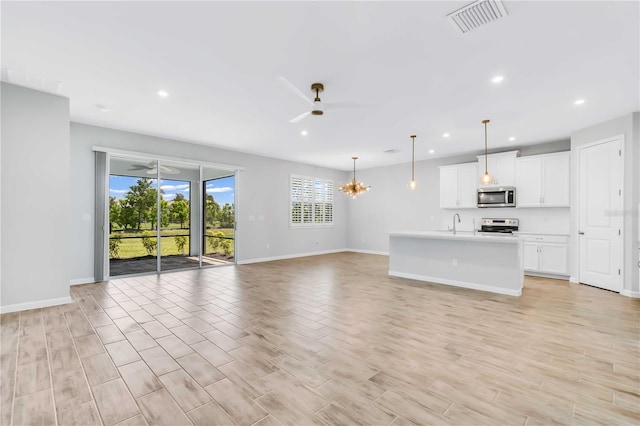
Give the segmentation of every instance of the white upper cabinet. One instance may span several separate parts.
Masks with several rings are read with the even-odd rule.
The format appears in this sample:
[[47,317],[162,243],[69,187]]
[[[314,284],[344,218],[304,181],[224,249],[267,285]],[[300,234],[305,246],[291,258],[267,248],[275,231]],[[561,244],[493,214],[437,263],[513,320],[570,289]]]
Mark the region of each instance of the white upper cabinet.
[[532,156],[530,157],[524,157],[517,159],[516,186],[516,203],[517,207],[524,207],[541,206],[542,176],[542,159],[538,156]]
[[440,208],[475,208],[477,200],[477,181],[476,177],[477,167],[476,163],[467,163],[440,167]]
[[517,207],[569,207],[570,152],[565,152],[524,157],[516,159],[516,166]]
[[458,195],[457,191],[458,183],[458,174],[457,166],[446,166],[440,167],[440,208],[456,208],[458,203]]
[[[503,152],[505,153],[489,154],[487,157],[487,172],[493,177],[493,181],[488,184],[480,184],[481,187],[494,187],[515,186],[515,179],[516,159],[518,151]],[[478,156],[477,171],[477,182],[481,182],[480,179],[485,175],[485,155]]]

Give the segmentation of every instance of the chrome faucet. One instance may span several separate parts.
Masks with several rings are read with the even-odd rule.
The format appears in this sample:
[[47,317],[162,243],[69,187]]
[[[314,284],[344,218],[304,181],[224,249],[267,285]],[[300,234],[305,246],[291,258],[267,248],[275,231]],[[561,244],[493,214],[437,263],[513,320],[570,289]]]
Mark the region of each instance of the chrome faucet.
[[455,236],[456,232],[456,223],[455,219],[457,215],[458,221],[459,224],[461,221],[460,217],[458,213],[455,213],[453,217],[453,233]]

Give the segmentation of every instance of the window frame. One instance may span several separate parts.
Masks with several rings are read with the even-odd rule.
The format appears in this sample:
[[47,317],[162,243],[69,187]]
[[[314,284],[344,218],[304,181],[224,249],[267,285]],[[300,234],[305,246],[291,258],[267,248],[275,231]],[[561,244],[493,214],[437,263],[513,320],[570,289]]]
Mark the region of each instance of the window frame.
[[[289,218],[289,226],[293,228],[315,228],[330,227],[334,225],[335,217],[335,212],[334,183],[331,179],[292,174],[289,177],[289,206],[288,210]],[[294,204],[300,203],[299,212],[299,222],[294,220]],[[321,222],[317,222],[316,211],[317,206],[321,206],[322,215],[323,217]],[[305,222],[305,206],[309,205],[310,220]],[[330,206],[331,221],[326,221],[325,217],[328,211],[326,206]],[[316,192],[317,184],[321,185],[322,189],[320,193]],[[294,187],[294,182],[299,182],[298,186]],[[318,201],[319,197],[323,201]]]

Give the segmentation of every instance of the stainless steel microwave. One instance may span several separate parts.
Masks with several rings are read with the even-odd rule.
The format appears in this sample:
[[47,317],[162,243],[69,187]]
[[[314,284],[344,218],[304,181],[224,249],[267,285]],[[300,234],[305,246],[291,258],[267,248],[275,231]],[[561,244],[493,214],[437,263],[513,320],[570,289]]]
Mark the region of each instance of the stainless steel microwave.
[[481,208],[504,207],[516,207],[516,187],[489,187],[487,188],[479,188],[477,192],[477,207]]

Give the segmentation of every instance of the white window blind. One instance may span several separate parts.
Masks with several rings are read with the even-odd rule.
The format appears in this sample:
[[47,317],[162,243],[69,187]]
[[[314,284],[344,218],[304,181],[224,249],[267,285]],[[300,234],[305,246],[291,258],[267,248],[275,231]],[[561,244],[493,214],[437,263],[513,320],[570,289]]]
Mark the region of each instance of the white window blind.
[[309,226],[333,224],[333,182],[323,179],[292,175],[290,181],[290,222],[291,226]]

